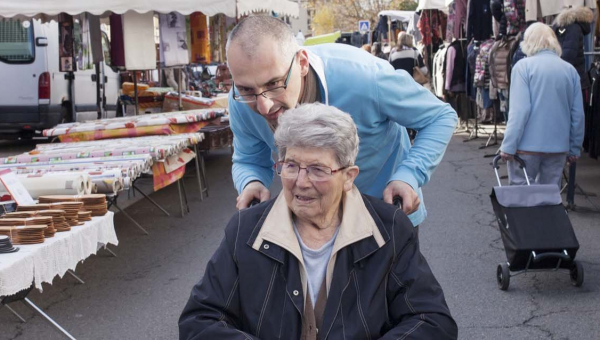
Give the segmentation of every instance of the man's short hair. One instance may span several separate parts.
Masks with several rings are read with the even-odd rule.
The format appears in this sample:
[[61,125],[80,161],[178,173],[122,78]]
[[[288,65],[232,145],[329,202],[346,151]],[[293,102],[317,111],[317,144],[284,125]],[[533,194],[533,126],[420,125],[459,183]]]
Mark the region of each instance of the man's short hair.
[[250,16],[240,21],[233,29],[230,33],[228,39],[226,46],[226,52],[228,56],[230,48],[233,43],[240,44],[242,51],[250,58],[255,57],[259,51],[260,43],[268,39],[275,41],[280,48],[282,58],[291,60],[299,48],[296,38],[290,26],[281,20],[268,15],[257,15]]

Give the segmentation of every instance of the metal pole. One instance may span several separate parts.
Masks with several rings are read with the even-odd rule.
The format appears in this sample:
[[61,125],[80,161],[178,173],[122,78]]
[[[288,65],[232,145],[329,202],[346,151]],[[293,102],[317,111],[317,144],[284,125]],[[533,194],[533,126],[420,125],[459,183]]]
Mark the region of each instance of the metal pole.
[[86,283],[71,270],[70,269],[66,272],[69,274],[82,284],[84,284]]
[[61,332],[71,340],[75,340],[76,339],[51,318],[32,302],[27,298],[24,298],[24,302],[27,304],[43,317]]
[[196,155],[195,157],[195,161],[196,175],[200,191],[200,198],[202,202],[204,198],[204,189],[202,183],[201,176],[200,163],[198,159],[200,157],[202,157],[198,152],[197,144],[194,144],[194,151]]
[[178,99],[179,111],[181,111],[183,110],[182,99],[182,73],[183,75],[182,68],[181,68],[178,69],[179,76],[178,83]]
[[158,208],[164,213],[168,216],[170,216],[170,214],[162,207],[156,202],[143,192],[136,186],[132,183],[132,185],[133,189],[138,191],[140,193],[148,200],[154,205]]
[[100,68],[100,62],[96,62],[95,64],[94,62],[96,81],[96,94],[97,114],[97,118],[100,119],[102,118],[102,101],[100,89],[101,88],[100,79],[101,75]]
[[136,116],[139,115],[138,99],[138,95],[137,78],[137,71],[133,71],[134,81],[134,87],[135,105],[135,114]]
[[181,217],[183,218],[185,215],[183,203],[182,193],[181,186],[181,180],[178,180],[177,182],[179,198],[180,202],[181,212]]

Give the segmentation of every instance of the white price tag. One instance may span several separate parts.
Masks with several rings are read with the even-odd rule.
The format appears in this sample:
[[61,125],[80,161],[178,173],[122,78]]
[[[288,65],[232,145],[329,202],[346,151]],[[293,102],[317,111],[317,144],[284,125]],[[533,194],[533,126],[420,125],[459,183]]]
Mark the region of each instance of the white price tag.
[[30,205],[35,204],[35,202],[29,193],[19,180],[15,174],[9,169],[4,170],[0,171],[0,181],[4,186],[18,205]]

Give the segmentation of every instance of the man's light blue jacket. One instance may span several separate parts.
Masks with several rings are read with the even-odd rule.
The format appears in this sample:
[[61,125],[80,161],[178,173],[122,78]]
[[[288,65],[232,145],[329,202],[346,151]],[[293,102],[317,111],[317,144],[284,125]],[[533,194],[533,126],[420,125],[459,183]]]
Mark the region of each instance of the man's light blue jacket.
[[543,50],[532,56],[521,60],[516,64],[511,76],[509,117],[501,149],[505,153],[513,155],[518,151],[523,151],[549,153],[567,153],[573,156],[579,156],[584,136],[584,116],[582,94],[579,75],[574,67],[560,58],[554,51]]
[[[390,181],[399,180],[406,182],[417,192],[421,200],[420,209],[408,216],[416,227],[427,217],[421,189],[429,180],[431,175],[441,160],[457,123],[457,115],[451,107],[438,99],[429,91],[415,82],[409,74],[402,70],[397,71],[386,61],[355,47],[342,44],[325,44],[306,48],[308,52],[310,65],[318,75],[322,101],[350,114],[357,126],[360,140],[359,151],[356,162],[361,172],[354,183],[362,193],[382,198],[383,190]],[[231,129],[234,135],[233,180],[239,194],[250,181],[258,180],[269,188],[274,176],[272,153],[277,152],[273,135],[265,119],[253,111],[245,104],[234,101],[230,93],[229,104]],[[418,133],[412,147],[405,127],[416,129]]]

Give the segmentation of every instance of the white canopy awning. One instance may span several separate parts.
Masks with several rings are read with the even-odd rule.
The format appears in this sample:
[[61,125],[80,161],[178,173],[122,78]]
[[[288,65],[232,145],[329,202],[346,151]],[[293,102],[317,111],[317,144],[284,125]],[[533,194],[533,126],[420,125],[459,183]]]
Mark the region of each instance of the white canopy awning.
[[150,11],[155,11],[161,13],[177,12],[186,15],[196,12],[201,12],[208,16],[212,16],[221,13],[229,17],[236,17],[236,4],[238,9],[238,16],[249,14],[253,12],[273,11],[281,15],[287,15],[295,17],[299,17],[299,3],[286,0],[0,0],[0,17],[8,18],[17,16],[26,17],[37,17],[41,16],[52,17],[62,13],[74,15],[86,12],[96,15],[104,15],[109,11],[120,15],[131,10],[141,13],[146,13]]
[[247,15],[256,12],[268,12],[272,11],[276,13],[281,16],[299,17],[299,3],[295,1],[291,0],[238,0],[237,9],[238,7],[238,16]]
[[448,8],[447,3],[446,5],[447,0],[419,0],[419,5],[418,3],[417,11],[424,10],[437,9],[444,10]]
[[386,10],[378,13],[378,16],[386,16],[390,17],[392,21],[396,21],[407,22],[413,17],[414,13],[414,11],[406,11],[390,10]]

